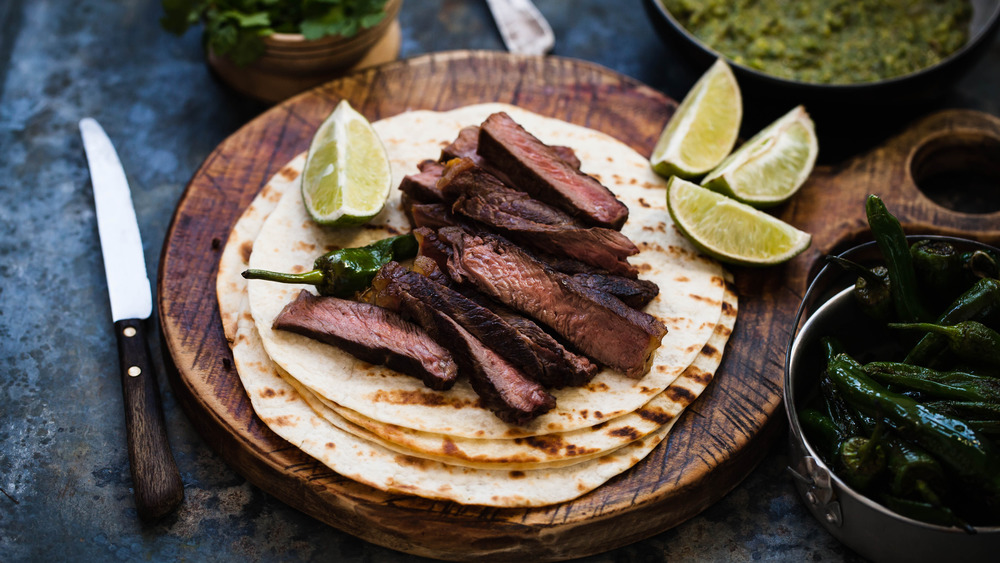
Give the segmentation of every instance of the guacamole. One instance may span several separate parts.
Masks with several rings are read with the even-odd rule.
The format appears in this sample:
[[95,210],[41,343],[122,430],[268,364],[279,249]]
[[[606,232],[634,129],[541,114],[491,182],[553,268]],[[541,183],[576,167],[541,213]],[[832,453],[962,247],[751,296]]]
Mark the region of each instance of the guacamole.
[[807,82],[840,84],[870,82],[905,75],[935,64],[966,44],[972,11],[969,0],[800,0],[793,2],[783,0],[661,0],[669,12],[687,29],[703,42],[737,63],[775,76]]

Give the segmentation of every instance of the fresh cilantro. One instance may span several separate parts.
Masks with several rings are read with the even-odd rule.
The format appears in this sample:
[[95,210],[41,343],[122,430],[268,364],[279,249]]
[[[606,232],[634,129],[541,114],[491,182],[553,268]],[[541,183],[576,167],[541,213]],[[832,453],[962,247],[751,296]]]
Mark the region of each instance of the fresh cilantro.
[[337,35],[347,37],[352,36],[362,29],[367,29],[379,23],[385,17],[384,8],[387,0],[160,0],[165,12],[160,24],[167,30],[178,35],[200,22],[203,24],[203,43],[218,55],[228,57],[237,65],[244,66],[251,63],[264,53],[264,45],[260,38],[275,33],[300,33],[308,40]]

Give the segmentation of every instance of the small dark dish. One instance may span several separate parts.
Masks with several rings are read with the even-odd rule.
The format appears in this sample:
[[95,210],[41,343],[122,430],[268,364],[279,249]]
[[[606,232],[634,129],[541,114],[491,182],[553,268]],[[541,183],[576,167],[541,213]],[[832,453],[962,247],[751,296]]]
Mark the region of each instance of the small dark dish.
[[[835,266],[826,265],[810,285],[799,308],[786,353],[784,388],[784,401],[790,427],[790,467],[797,490],[810,511],[833,536],[863,556],[876,561],[899,561],[992,560],[1000,550],[1000,527],[976,527],[973,535],[959,529],[928,524],[902,516],[850,488],[821,459],[813,445],[804,437],[797,413],[815,391],[823,365],[820,337],[835,336],[862,362],[885,356],[873,343],[889,341],[884,328],[868,320],[857,305],[852,294],[854,276]],[[870,266],[881,262],[881,253],[872,241],[850,249],[840,256]],[[972,240],[937,236],[910,236],[911,242],[924,239],[949,241],[960,251],[998,249]]]
[[[796,104],[803,103],[812,110],[836,103],[841,110],[844,106],[896,106],[900,104],[920,104],[934,99],[944,94],[951,86],[988,48],[989,40],[1000,25],[1000,0],[971,0],[973,11],[968,42],[963,47],[939,63],[908,75],[874,82],[851,84],[829,84],[811,83],[776,77],[728,60],[737,76],[742,90],[751,95],[778,97]],[[701,72],[721,55],[681,26],[659,0],[643,0],[648,15],[662,39],[688,56]]]

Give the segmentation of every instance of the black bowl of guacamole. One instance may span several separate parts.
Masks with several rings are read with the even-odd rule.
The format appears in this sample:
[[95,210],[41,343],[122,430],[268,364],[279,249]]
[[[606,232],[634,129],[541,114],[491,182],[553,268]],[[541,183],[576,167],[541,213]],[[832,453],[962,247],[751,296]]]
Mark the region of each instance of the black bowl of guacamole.
[[644,0],[645,9],[662,39],[688,56],[697,69],[704,70],[721,55],[732,67],[745,94],[806,104],[810,111],[842,110],[852,108],[899,108],[929,102],[943,95],[986,49],[1000,22],[1000,0],[861,0],[849,3],[827,0],[733,2],[726,0]]

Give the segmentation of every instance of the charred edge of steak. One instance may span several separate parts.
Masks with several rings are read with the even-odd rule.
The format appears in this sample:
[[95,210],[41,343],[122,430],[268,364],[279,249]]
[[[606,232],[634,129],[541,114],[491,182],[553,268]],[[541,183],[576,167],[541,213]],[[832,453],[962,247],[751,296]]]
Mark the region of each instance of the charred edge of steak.
[[413,271],[441,285],[448,286],[452,285],[452,280],[444,272],[435,259],[429,257],[425,255],[419,255],[414,258]]
[[658,295],[659,291],[658,285],[648,280],[626,278],[621,276],[589,273],[577,273],[572,275],[572,279],[586,287],[604,292],[614,296],[630,307],[637,309],[642,309]]
[[445,241],[440,238],[436,230],[426,227],[418,227],[412,231],[418,242],[418,257],[425,257],[435,262],[438,268],[447,275],[447,264],[453,252],[451,243]]
[[501,112],[492,115],[481,125],[477,152],[490,167],[503,170],[514,188],[525,191],[536,198],[556,206],[590,224],[619,230],[628,218],[628,208],[605,186],[592,177],[574,168],[561,159],[552,148],[544,144],[518,124],[505,113]]
[[[554,407],[556,400],[538,384],[530,380],[513,365],[465,328],[462,324],[469,323],[475,327],[482,327],[488,321],[479,314],[483,311],[490,312],[450,290],[403,268],[394,262],[389,262],[380,271],[372,285],[376,288],[378,302],[410,316],[440,343],[446,344],[453,352],[460,370],[468,375],[474,389],[488,408],[504,421],[523,425]],[[467,310],[458,300],[466,301],[481,310]]]
[[450,352],[435,341],[423,330],[388,310],[368,303],[362,303],[331,297],[319,297],[303,290],[294,301],[288,303],[274,320],[273,328],[296,333],[340,348],[368,363],[387,366],[399,372],[419,378],[431,389],[446,390],[454,384],[457,374],[457,366]]
[[532,343],[534,351],[541,362],[543,370],[543,378],[539,382],[548,387],[559,388],[569,386],[581,386],[587,383],[595,376],[599,367],[586,357],[570,351],[551,335],[533,321],[496,302],[492,302],[488,307],[501,318],[523,335]]
[[449,275],[457,281],[471,283],[484,293],[545,325],[593,360],[619,370],[632,377],[640,377],[650,369],[654,353],[666,332],[666,327],[654,317],[629,307],[613,296],[583,286],[564,274],[552,270],[518,247],[494,235],[483,234],[476,236],[449,229],[440,229],[439,236],[453,245],[454,256],[448,262]]
[[414,202],[431,203],[443,201],[443,195],[438,188],[437,184],[444,171],[444,166],[434,160],[425,160],[418,165],[421,173],[404,176],[398,188]]
[[[439,162],[444,163],[456,158],[470,158],[482,166],[481,159],[477,153],[480,126],[468,126],[460,130],[458,138],[443,149],[440,157]],[[559,158],[575,169],[579,170],[582,164],[572,147],[558,145],[548,145]]]

